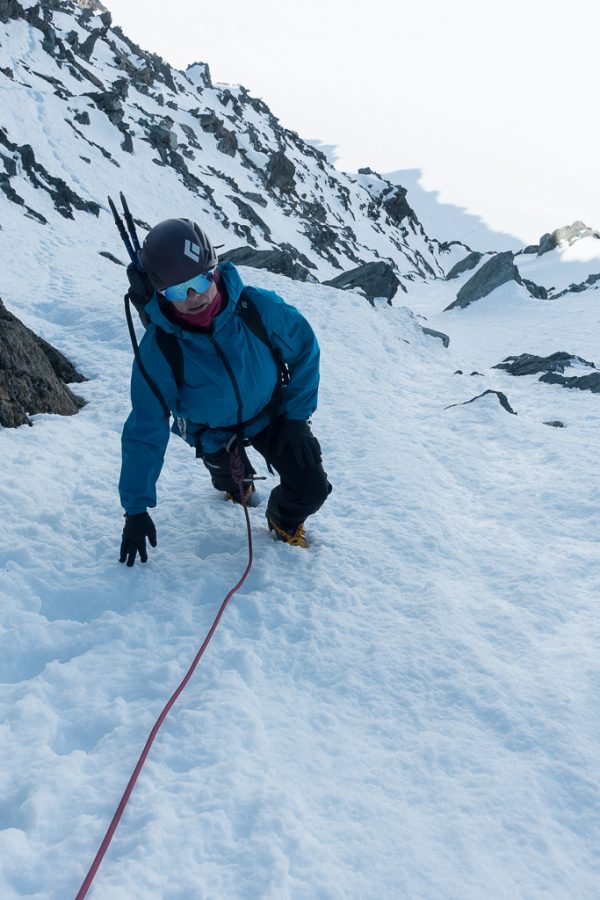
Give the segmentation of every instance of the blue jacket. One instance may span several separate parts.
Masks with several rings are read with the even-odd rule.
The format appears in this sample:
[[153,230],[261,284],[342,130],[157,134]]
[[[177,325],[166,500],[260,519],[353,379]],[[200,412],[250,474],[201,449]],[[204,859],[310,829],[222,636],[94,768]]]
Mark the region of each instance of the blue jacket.
[[[151,320],[140,344],[141,361],[176,419],[172,430],[194,447],[199,430],[203,450],[208,453],[222,449],[234,433],[224,428],[238,422],[238,392],[242,404],[241,421],[250,420],[268,405],[277,382],[278,374],[271,350],[246,327],[235,310],[244,285],[232,262],[218,266],[230,301],[216,317],[208,333],[195,332],[173,323],[162,313],[156,293],[146,308]],[[122,436],[122,464],[119,488],[122,506],[128,514],[140,513],[156,505],[156,488],[170,434],[169,421],[159,401],[134,361],[131,382],[132,410],[124,426]],[[279,414],[291,419],[307,419],[316,410],[319,379],[319,346],[310,325],[302,315],[273,292],[257,288],[245,288],[260,315],[269,337],[289,367],[290,381],[284,388]],[[170,366],[157,344],[157,326],[176,334],[182,349],[184,384],[178,387]],[[269,424],[266,413],[244,431],[245,437],[252,437]]]

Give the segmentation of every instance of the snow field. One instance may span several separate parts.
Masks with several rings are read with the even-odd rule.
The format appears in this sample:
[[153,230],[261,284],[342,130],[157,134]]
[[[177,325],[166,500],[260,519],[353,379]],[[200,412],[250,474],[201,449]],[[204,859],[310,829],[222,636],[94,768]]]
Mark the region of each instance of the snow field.
[[[487,371],[480,377],[454,376],[454,369],[499,362],[505,354],[499,305],[440,315],[457,283],[430,286],[428,325],[453,334],[450,349],[421,333],[409,311],[384,305],[374,309],[358,296],[242,268],[245,282],[275,289],[309,316],[322,346],[322,399],[313,423],[335,491],[321,512],[308,522],[309,552],[281,546],[268,535],[262,515],[271,480],[259,484],[262,504],[252,510],[256,560],[248,581],[232,601],[195,675],[160,732],[90,896],[116,898],[482,897],[595,897],[598,885],[597,541],[598,493],[589,481],[599,441],[593,396]],[[56,898],[73,895],[90,864],[155,718],[189,666],[224,596],[243,571],[246,553],[242,513],[219,496],[183,442],[172,440],[159,485],[158,548],[131,571],[116,563],[121,525],[117,494],[120,425],[126,414],[130,357],[114,272],[105,259],[92,264],[98,283],[89,289],[89,260],[72,266],[59,304],[19,290],[16,272],[3,299],[28,322],[48,321],[45,333],[94,379],[74,388],[91,402],[72,420],[38,415],[33,428],[0,432],[6,477],[0,486],[5,538],[2,550],[2,778],[0,894],[4,897]],[[443,409],[483,391],[491,379],[529,407],[510,417],[492,396],[465,407]],[[562,415],[569,409],[569,428],[547,428],[535,409],[543,390]],[[58,233],[42,261],[56,279],[65,238]],[[522,336],[533,333],[538,307],[520,305]],[[403,300],[419,309],[420,293]],[[573,319],[571,335],[587,330]]]
[[[252,510],[256,563],[241,592],[234,597],[195,675],[162,728],[89,897],[113,900],[448,898],[596,898],[600,894],[598,718],[599,493],[595,477],[600,439],[596,396],[491,369],[510,354],[569,351],[598,363],[598,292],[591,291],[547,303],[510,284],[466,309],[443,313],[471,272],[447,284],[406,282],[411,291],[373,309],[360,297],[243,268],[245,282],[274,289],[309,316],[322,345],[322,389],[314,426],[335,492],[307,527],[312,546],[306,553],[272,541],[263,519],[271,478],[259,484],[261,504]],[[123,315],[124,269],[97,255],[102,249],[126,260],[104,198],[124,188],[134,214],[153,224],[173,212],[209,222],[212,237],[229,248],[244,243],[168,168],[154,165],[155,150],[136,140],[135,156],[120,151],[122,136],[81,92],[85,87],[41,50],[41,34],[11,20],[0,63],[14,68],[15,80],[0,78],[3,120],[11,141],[33,144],[38,161],[103,207],[98,218],[76,212],[74,222],[59,217],[49,196],[17,176],[14,188],[51,223],[42,227],[0,195],[1,296],[9,309],[68,356],[90,381],[73,387],[89,404],[73,419],[36,415],[34,427],[0,431],[0,610],[0,897],[51,900],[73,896],[87,871],[153,723],[193,659],[225,595],[245,569],[244,515],[212,490],[207,474],[184,442],[172,440],[159,484],[158,543],[147,565],[129,570],[117,563],[122,517],[116,492],[132,355]],[[253,174],[222,154],[183,107],[197,99],[179,94],[175,131],[186,121],[203,147],[197,172],[230,218],[239,219],[219,171],[226,163],[242,190],[260,190]],[[518,258],[536,280],[565,285],[590,273],[597,242],[581,242],[557,254]],[[311,201],[324,198],[371,250],[389,255],[390,237],[346,213],[326,178],[288,145]],[[282,206],[256,209],[277,236],[313,256],[309,242]],[[165,115],[157,100],[131,89],[125,121],[139,135],[138,116]],[[89,67],[106,85],[123,74],[100,39]],[[469,223],[478,250],[500,249],[515,243]],[[452,408],[489,388],[505,392],[519,416],[508,415],[493,396]],[[89,111],[92,122],[80,138],[64,121],[74,108]],[[37,72],[60,79],[76,96],[62,104]],[[367,202],[366,177],[340,178],[356,202]],[[245,108],[266,143],[278,144],[265,116]],[[197,102],[223,116],[217,90],[209,90]],[[450,347],[421,333],[419,322],[451,335]],[[426,238],[408,234],[411,247],[429,258]],[[464,252],[455,244],[443,262],[447,270]],[[336,274],[330,263],[319,259],[319,278]],[[111,149],[117,168],[88,139]],[[426,213],[436,223],[443,212],[437,204]],[[560,418],[564,430],[542,424]]]

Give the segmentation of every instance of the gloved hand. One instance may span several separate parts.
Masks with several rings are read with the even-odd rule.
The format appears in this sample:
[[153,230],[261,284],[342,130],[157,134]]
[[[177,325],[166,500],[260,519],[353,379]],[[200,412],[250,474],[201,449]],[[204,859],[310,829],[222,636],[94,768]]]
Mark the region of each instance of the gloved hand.
[[145,512],[131,515],[126,514],[121,543],[119,560],[122,564],[126,559],[128,568],[133,566],[138,552],[142,563],[147,563],[146,536],[153,548],[157,546],[156,528],[149,514]]
[[135,264],[131,263],[127,267],[126,272],[130,287],[129,296],[136,309],[140,312],[153,295],[154,290],[147,274],[139,269]]
[[282,456],[289,443],[296,464],[301,468],[305,468],[318,465],[322,458],[320,445],[316,437],[312,434],[309,423],[304,420],[295,420],[282,418],[278,420],[275,436],[275,456]]

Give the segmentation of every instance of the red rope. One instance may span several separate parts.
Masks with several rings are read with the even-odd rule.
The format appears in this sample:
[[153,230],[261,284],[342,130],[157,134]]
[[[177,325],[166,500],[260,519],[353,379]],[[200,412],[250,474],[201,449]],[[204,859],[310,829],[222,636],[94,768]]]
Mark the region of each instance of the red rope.
[[[76,900],[82,900],[86,895],[107,851],[155,738],[166,717],[191,678],[215,631],[230,599],[239,589],[244,582],[252,566],[253,556],[252,537],[249,514],[245,501],[243,503],[248,535],[249,557],[248,563],[242,577],[226,596],[202,645],[183,679],[162,710],[148,738],[110,824],[92,864],[76,896]],[[243,499],[243,486],[240,482],[241,494]]]

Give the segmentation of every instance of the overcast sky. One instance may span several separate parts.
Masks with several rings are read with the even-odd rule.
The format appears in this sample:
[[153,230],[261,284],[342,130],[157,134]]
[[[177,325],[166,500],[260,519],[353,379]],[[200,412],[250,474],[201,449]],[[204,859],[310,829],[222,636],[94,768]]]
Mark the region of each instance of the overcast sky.
[[389,0],[307,0],[283,3],[279,0],[222,0],[203,4],[186,0],[105,0],[115,20],[134,41],[181,69],[195,61],[208,62],[214,82],[242,84],[267,103],[284,125],[306,138],[337,146],[337,168],[350,172],[366,165],[382,173],[418,168],[423,189],[439,192],[439,201],[460,206],[479,216],[489,228],[509,233],[525,242],[535,242],[543,232],[579,219],[600,230],[598,67],[599,3],[595,0],[493,0],[413,0],[409,3]]

